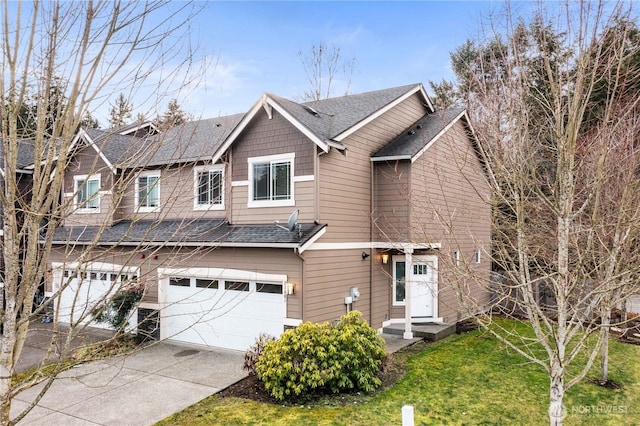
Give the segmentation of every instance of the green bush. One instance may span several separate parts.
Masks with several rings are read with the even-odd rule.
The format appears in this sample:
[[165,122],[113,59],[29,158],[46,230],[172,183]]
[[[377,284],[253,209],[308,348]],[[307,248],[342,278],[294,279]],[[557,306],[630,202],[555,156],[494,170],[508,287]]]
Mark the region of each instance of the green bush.
[[328,323],[316,324],[306,322],[294,329],[285,331],[278,340],[267,343],[256,364],[256,370],[258,377],[272,396],[279,400],[316,391],[336,393],[347,390],[361,390],[370,392],[382,383],[377,376],[385,356],[385,343],[375,330],[369,326],[357,310],[342,316],[336,327]]
[[141,300],[144,293],[144,286],[136,284],[131,285],[117,293],[96,316],[95,320],[100,323],[107,323],[116,330],[123,330],[128,322],[131,313]]

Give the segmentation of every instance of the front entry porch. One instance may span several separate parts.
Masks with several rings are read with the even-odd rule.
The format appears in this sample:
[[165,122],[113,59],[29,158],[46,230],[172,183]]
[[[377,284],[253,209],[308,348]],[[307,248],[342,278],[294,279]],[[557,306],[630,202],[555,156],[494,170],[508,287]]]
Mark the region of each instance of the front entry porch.
[[[421,323],[413,322],[411,329],[415,338],[421,338],[428,341],[438,341],[452,334],[456,331],[456,324],[436,323]],[[396,323],[383,327],[383,334],[403,335],[405,331],[405,323]]]

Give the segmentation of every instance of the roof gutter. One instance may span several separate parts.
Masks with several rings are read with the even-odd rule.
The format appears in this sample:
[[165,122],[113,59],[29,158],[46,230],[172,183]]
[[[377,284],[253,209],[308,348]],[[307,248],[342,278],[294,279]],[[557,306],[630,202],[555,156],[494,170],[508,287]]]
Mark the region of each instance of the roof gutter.
[[317,241],[320,237],[326,233],[326,229],[327,229],[326,225],[322,228],[313,236],[305,243],[298,248],[297,250],[298,254],[302,254],[305,251]]
[[413,158],[409,155],[399,155],[395,156],[391,156],[375,157],[371,157],[370,160],[372,162],[382,162],[389,161],[406,160],[410,160]]
[[144,241],[122,242],[118,241],[108,242],[82,241],[59,241],[57,240],[52,242],[53,245],[67,245],[71,243],[75,245],[86,246],[90,245],[103,246],[121,246],[136,247],[142,245],[148,246],[171,247],[234,247],[257,248],[276,248],[295,249],[299,247],[299,243],[244,243],[222,242],[188,242]]

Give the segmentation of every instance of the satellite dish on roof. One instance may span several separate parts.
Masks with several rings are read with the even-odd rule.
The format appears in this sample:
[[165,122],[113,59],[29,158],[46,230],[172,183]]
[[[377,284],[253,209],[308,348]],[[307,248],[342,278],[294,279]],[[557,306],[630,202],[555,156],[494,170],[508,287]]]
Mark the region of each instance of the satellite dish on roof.
[[299,232],[301,232],[301,227],[302,226],[298,225],[298,220],[299,210],[294,210],[296,211],[293,211],[288,220],[287,226],[286,227],[279,224],[279,222],[277,219],[274,223],[279,227],[283,229],[285,229],[291,232],[295,231],[297,226]]
[[297,224],[299,212],[299,210],[294,210],[296,211],[293,211],[288,220],[288,224],[287,227],[290,232],[294,231]]

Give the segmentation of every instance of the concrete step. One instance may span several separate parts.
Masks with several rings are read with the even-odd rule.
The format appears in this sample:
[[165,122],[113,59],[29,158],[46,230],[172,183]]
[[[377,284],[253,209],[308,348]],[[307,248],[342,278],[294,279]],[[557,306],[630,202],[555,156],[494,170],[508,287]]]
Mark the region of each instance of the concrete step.
[[[438,341],[452,334],[456,331],[456,324],[436,323],[414,323],[412,326],[412,331],[415,338],[422,338],[429,341]],[[398,335],[403,335],[405,328],[405,323],[400,324],[392,324],[383,328],[383,333]]]

